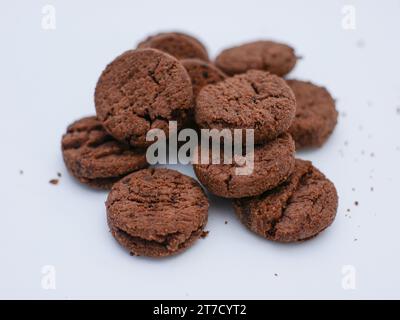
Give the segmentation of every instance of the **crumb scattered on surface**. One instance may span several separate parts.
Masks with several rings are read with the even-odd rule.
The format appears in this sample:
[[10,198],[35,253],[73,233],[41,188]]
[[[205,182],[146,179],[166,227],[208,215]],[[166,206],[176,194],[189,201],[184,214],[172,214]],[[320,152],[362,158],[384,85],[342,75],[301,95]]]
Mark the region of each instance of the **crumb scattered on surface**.
[[372,187],[371,186],[370,191],[374,191],[374,187]]
[[201,235],[201,239],[202,237],[203,239],[207,237],[209,233],[209,231],[203,231]]
[[348,207],[347,212],[350,212],[350,209]]
[[275,275],[273,276],[278,277],[278,274],[276,273],[273,274]]
[[62,176],[63,175],[59,172],[57,172],[57,175],[60,179]]
[[226,224],[228,224],[228,221],[223,222]]
[[360,204],[358,203],[360,202],[356,201],[354,202],[355,206],[358,206]]
[[20,175],[23,175],[24,173],[23,169],[22,171],[21,169],[19,172]]
[[56,185],[59,183],[59,180],[57,179],[52,179],[48,182],[51,184]]
[[354,242],[358,241],[358,239],[356,238],[354,238]]

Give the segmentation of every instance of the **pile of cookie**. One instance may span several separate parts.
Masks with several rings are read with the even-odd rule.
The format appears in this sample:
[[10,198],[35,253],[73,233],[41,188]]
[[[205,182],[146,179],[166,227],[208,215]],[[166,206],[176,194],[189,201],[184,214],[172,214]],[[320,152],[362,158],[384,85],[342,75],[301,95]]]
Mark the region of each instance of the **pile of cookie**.
[[95,89],[95,101],[96,115],[78,120],[69,126],[62,139],[62,154],[69,172],[81,182],[95,188],[111,189],[106,202],[107,221],[114,238],[132,254],[156,257],[172,255],[182,251],[206,234],[204,229],[207,222],[209,203],[205,192],[197,181],[174,170],[147,166],[146,149],[152,144],[145,138],[150,129],[161,129],[167,134],[170,121],[176,121],[179,130],[186,128],[214,129],[221,130],[254,129],[254,169],[249,175],[237,175],[235,169],[242,165],[235,162],[228,164],[193,164],[195,173],[202,185],[215,195],[232,199],[236,215],[249,229],[267,239],[283,242],[301,241],[314,237],[332,223],[337,211],[338,199],[335,187],[312,163],[295,158],[295,149],[321,147],[331,134],[337,122],[337,113],[334,100],[326,89],[310,82],[283,79],[293,69],[298,59],[293,48],[281,43],[269,41],[258,41],[223,50],[212,63],[204,45],[193,37],[183,33],[171,32],[151,36],[139,43],[136,49],[126,51],[111,62],[101,74]]

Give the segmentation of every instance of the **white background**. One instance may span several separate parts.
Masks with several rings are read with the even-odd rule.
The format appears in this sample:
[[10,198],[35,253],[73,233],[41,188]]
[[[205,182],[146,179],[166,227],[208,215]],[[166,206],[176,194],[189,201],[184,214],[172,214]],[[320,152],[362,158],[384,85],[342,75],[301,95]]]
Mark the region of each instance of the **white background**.
[[[1,148],[0,294],[1,298],[283,298],[400,298],[400,194],[398,165],[400,160],[400,47],[398,37],[400,26],[400,1],[368,1],[364,0],[312,1],[205,1],[22,1],[6,0],[0,6],[1,59],[0,65],[1,111],[0,126]],[[292,44],[303,58],[289,77],[310,80],[326,86],[338,100],[339,123],[329,142],[322,149],[299,153],[299,157],[312,160],[336,185],[340,198],[337,220],[328,230],[309,242],[291,245],[272,243],[249,232],[236,220],[229,202],[211,197],[208,226],[209,236],[181,255],[160,260],[132,257],[115,242],[107,229],[104,202],[108,193],[91,190],[77,183],[67,173],[60,153],[60,139],[67,125],[74,120],[94,113],[93,94],[98,76],[107,63],[148,35],[163,30],[182,30],[199,37],[207,46],[213,58],[223,48],[246,41],[258,39],[275,39]],[[42,30],[42,7],[47,4],[55,5],[56,13],[56,30]],[[56,290],[45,290],[41,287],[42,269],[46,265],[54,265],[56,272]],[[356,9],[356,30],[342,29],[343,5],[354,5]],[[356,290],[344,290],[342,267],[351,264],[356,272]],[[49,180],[57,177],[57,172],[63,173],[58,186],[50,185]],[[192,167],[178,166],[178,170],[193,176]]]

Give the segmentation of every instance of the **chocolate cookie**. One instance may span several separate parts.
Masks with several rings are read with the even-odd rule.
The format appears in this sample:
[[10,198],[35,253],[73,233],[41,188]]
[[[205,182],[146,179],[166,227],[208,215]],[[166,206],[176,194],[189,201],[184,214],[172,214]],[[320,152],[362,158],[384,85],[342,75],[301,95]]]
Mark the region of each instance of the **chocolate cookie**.
[[237,175],[235,169],[244,165],[238,165],[234,160],[232,164],[226,164],[222,163],[223,157],[223,152],[221,152],[221,164],[212,164],[211,147],[209,154],[210,164],[193,164],[195,173],[202,184],[211,192],[219,196],[227,198],[239,198],[258,195],[277,186],[288,178],[294,169],[295,160],[294,156],[295,152],[295,147],[294,142],[290,134],[284,133],[276,139],[262,145],[255,146],[254,153],[254,167],[252,172],[246,175]]
[[296,148],[313,147],[321,147],[330,135],[336,126],[338,114],[335,107],[335,101],[326,89],[308,82],[296,80],[287,80],[288,85],[290,86],[294,93],[296,98],[297,104],[296,116],[289,130],[293,137],[296,143]]
[[204,45],[200,41],[193,37],[189,35],[177,32],[172,32],[168,33],[160,33],[156,35],[148,37],[148,38],[138,44],[138,48],[152,48],[160,50],[170,54],[178,59],[193,58],[198,58],[202,60],[208,61],[209,59],[207,51]]
[[140,49],[125,52],[108,65],[100,77],[95,90],[95,101],[97,116],[103,123],[104,128],[116,139],[139,147],[147,146],[152,143],[146,140],[146,134],[150,129],[157,128],[168,132],[168,122],[175,119],[180,127],[186,120],[188,111],[192,103],[192,88],[190,79],[185,69],[180,62],[170,55],[154,49]]
[[195,108],[195,119],[199,127],[210,129],[254,129],[254,140],[256,144],[271,140],[287,130],[291,124],[295,115],[296,107],[296,103],[294,94],[284,80],[277,76],[264,71],[252,70],[246,73],[229,78],[214,85],[208,85],[201,90],[197,98]]
[[313,166],[311,162],[297,159],[294,172],[288,180],[281,185],[274,189],[266,192],[261,195],[254,197],[239,199],[234,201],[235,210],[241,221],[252,231],[268,239],[283,242],[292,242],[310,239],[315,236],[329,226],[335,218],[338,204],[338,198],[336,190],[333,184],[317,169]]
[[195,180],[176,171],[168,169],[157,169],[152,168],[139,171],[123,178],[113,186],[106,202],[108,224],[115,239],[132,254],[156,257],[173,255],[189,247],[203,234],[203,230],[207,222],[208,212],[208,199],[200,186]]
[[117,141],[106,132],[99,121],[94,117],[86,117],[71,124],[62,138],[62,152],[65,164],[72,175],[80,181],[93,187],[105,189],[111,188],[112,184],[124,176],[136,170],[146,167],[148,164],[146,160],[146,154],[144,150],[133,149]]
[[193,95],[195,100],[200,91],[205,85],[218,83],[226,78],[226,76],[224,73],[211,63],[198,59],[182,59],[181,62],[187,71],[191,79],[193,88]]
[[280,76],[284,76],[292,70],[297,62],[297,58],[295,54],[294,49],[287,45],[271,41],[256,41],[224,50],[216,57],[216,65],[227,74],[231,75],[243,73],[251,69],[264,70]]

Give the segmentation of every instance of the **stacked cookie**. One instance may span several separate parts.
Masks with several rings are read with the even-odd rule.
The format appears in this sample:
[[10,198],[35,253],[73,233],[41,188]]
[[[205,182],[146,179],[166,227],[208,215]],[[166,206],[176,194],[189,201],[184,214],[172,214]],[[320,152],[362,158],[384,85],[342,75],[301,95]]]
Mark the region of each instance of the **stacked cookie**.
[[70,125],[62,139],[63,157],[69,172],[81,182],[93,187],[111,189],[106,203],[108,223],[112,234],[119,243],[135,255],[166,256],[181,252],[203,236],[208,214],[208,200],[201,186],[193,179],[173,170],[154,168],[147,169],[146,150],[152,142],[145,138],[150,129],[161,129],[168,137],[169,121],[176,121],[178,128],[222,129],[254,129],[254,169],[249,175],[236,175],[235,170],[241,164],[194,164],[194,170],[201,183],[211,192],[219,196],[233,199],[236,213],[242,222],[251,230],[271,240],[289,242],[303,240],[313,237],[333,222],[337,207],[337,195],[333,184],[309,162],[295,159],[295,148],[322,146],[335,127],[337,118],[334,101],[325,89],[307,82],[282,79],[295,65],[297,58],[293,49],[286,45],[268,41],[259,41],[225,50],[216,58],[215,63],[210,62],[206,48],[201,42],[189,35],[173,32],[154,35],[141,42],[135,50],[126,51],[109,64],[101,74],[95,90],[96,116],[83,118]]

